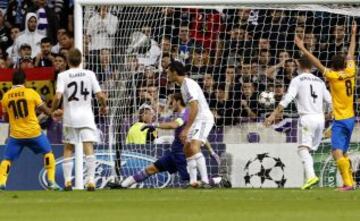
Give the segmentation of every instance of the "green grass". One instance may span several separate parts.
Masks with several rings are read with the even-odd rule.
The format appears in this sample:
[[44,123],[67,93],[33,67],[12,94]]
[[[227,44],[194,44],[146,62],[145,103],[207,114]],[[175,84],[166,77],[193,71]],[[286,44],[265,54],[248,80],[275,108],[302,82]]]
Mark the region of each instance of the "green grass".
[[247,221],[253,220],[276,221],[284,220],[288,221],[299,220],[305,221],[316,220],[323,220],[330,221],[334,220],[347,221],[360,219],[360,191],[342,192],[337,192],[333,189],[316,189],[309,191],[301,191],[297,189],[253,189],[205,190],[157,189],[143,190],[126,190],[86,192],[85,191],[63,192],[35,191],[0,192],[0,221],[7,221],[12,220],[19,221],[54,221],[58,220],[65,221],[71,220],[82,221],[91,221],[95,220],[104,221],[160,221],[164,220],[169,221],[179,220],[184,221],[209,221],[213,220],[220,221],[236,220]]

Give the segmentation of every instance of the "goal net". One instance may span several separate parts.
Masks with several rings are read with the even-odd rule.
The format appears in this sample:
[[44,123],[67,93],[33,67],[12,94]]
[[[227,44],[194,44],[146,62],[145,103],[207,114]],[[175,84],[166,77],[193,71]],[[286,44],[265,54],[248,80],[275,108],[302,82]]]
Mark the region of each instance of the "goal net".
[[[126,145],[126,137],[129,127],[139,120],[139,108],[144,104],[150,105],[155,112],[153,122],[170,121],[174,115],[169,104],[169,96],[179,90],[177,86],[167,82],[166,70],[172,57],[181,61],[186,65],[189,76],[200,84],[216,119],[216,125],[211,132],[209,139],[222,158],[220,166],[206,154],[210,175],[228,175],[239,187],[298,187],[303,181],[303,170],[291,167],[292,162],[300,162],[296,155],[287,152],[296,151],[298,115],[294,103],[285,109],[283,116],[273,127],[267,128],[263,127],[263,120],[276,106],[286,91],[290,81],[297,73],[297,60],[302,54],[294,44],[295,35],[304,40],[305,46],[319,58],[324,65],[329,65],[330,58],[337,53],[348,51],[351,22],[358,19],[360,11],[359,5],[340,4],[320,5],[243,5],[239,4],[223,5],[217,5],[159,7],[155,5],[141,6],[109,5],[82,5],[82,32],[75,37],[81,38],[85,57],[85,67],[95,71],[102,87],[109,99],[110,112],[108,116],[95,115],[101,135],[101,144],[97,145],[98,163],[97,173],[101,181],[110,180],[115,177],[132,175],[161,156],[169,150],[169,145],[159,145],[154,143],[166,143],[172,131],[158,131],[158,140],[149,141],[150,145]],[[331,157],[329,140],[325,140],[314,156],[317,176],[321,176],[321,186],[334,186],[341,185],[338,173]],[[178,177],[163,173],[145,182],[141,187],[152,187],[177,186],[181,185]],[[350,151],[354,171],[359,171],[359,136],[353,136]],[[358,114],[358,88],[356,87],[355,109]],[[278,158],[285,166],[278,170]],[[292,183],[291,178],[301,177],[300,181]],[[265,148],[271,144],[279,144],[277,148]],[[269,159],[269,163],[259,159],[259,155]],[[320,73],[314,68],[312,72],[321,78]],[[359,128],[357,123],[354,134],[359,133]],[[235,152],[243,152],[243,158]],[[360,175],[355,178],[360,182]],[[290,146],[295,148],[278,148]],[[119,161],[119,150],[122,156]]]

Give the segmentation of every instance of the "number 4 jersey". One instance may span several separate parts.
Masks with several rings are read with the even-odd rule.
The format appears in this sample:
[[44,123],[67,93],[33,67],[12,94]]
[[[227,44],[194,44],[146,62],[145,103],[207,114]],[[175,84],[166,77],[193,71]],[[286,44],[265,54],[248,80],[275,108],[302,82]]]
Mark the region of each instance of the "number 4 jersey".
[[3,110],[3,112],[8,114],[9,118],[10,130],[10,136],[14,138],[18,138],[22,139],[38,137],[41,133],[41,129],[35,111],[37,107],[43,103],[40,96],[37,92],[32,89],[21,86],[15,86],[4,94],[1,102]]
[[92,95],[102,91],[96,78],[95,73],[89,70],[82,69],[78,68],[72,68],[68,70],[59,74],[57,81],[57,85],[56,92],[63,94],[63,104],[64,108],[63,125],[69,127],[78,128],[82,128],[86,127],[95,129],[96,127],[94,119],[94,115],[92,109]]
[[302,73],[291,80],[288,90],[286,94],[280,103],[284,108],[294,99],[299,115],[316,114],[324,114],[324,101],[330,105],[331,105],[331,97],[329,92],[326,88],[325,83],[319,78],[309,73]]

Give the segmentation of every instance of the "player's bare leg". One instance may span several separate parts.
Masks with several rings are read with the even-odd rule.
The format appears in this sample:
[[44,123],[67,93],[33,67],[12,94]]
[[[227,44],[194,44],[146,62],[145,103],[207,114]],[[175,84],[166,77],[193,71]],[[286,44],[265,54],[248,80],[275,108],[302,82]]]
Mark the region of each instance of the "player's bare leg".
[[340,149],[334,149],[332,152],[333,156],[336,161],[337,166],[340,172],[343,182],[343,187],[339,188],[339,191],[344,191],[353,190],[353,184],[352,175],[351,177],[349,173],[350,169],[350,165],[351,166],[349,161],[344,155],[343,151],[339,148]]
[[197,169],[199,170],[201,178],[201,181],[205,184],[209,184],[209,182],[206,165],[205,159],[201,151],[201,148],[202,142],[198,140],[191,140],[191,142],[186,144],[184,148],[185,155],[187,159],[187,168],[189,173],[190,179],[190,183],[193,187],[198,185],[197,178]]
[[63,165],[62,163],[63,169],[63,174],[65,183],[65,187],[64,190],[67,191],[71,191],[72,189],[72,177],[73,163],[74,165],[72,158],[74,151],[74,145],[70,144],[65,144],[64,147],[64,155],[63,153],[64,158]]
[[159,172],[158,168],[153,164],[150,164],[145,170],[141,171],[134,175],[126,178],[121,184],[121,187],[126,188],[130,187],[135,184],[141,182],[145,180],[151,176]]
[[313,165],[313,159],[309,151],[309,147],[305,146],[299,146],[298,149],[298,154],[303,164],[303,165],[305,172],[306,182],[302,187],[303,190],[308,189],[310,189],[319,182],[319,178],[316,176]]
[[91,142],[83,142],[83,146],[85,157],[85,162],[87,173],[87,178],[88,182],[86,185],[87,190],[90,191],[95,191],[96,186],[95,185],[95,174],[96,160],[93,149],[93,143]]

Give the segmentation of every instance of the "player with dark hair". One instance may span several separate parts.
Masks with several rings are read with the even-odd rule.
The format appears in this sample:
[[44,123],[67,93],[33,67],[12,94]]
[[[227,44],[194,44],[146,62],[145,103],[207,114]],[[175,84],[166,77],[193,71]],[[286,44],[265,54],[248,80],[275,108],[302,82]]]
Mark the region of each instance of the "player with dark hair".
[[[201,146],[205,143],[210,132],[214,124],[214,117],[211,111],[201,88],[193,79],[186,77],[186,70],[184,65],[180,62],[172,59],[170,64],[167,70],[167,74],[169,82],[173,82],[180,86],[181,86],[181,94],[189,112],[189,116],[180,134],[180,139],[184,145],[184,150],[187,161],[187,167],[190,177],[190,185],[194,187],[207,187],[209,183],[205,159],[201,151]],[[201,178],[201,182],[197,182],[197,170],[199,170]]]
[[[128,177],[118,186],[114,185],[108,187],[113,188],[125,188],[130,187],[136,183],[142,182],[151,176],[164,171],[167,171],[172,174],[178,172],[182,181],[189,181],[189,175],[187,171],[186,164],[187,166],[185,155],[183,151],[184,146],[179,136],[184,128],[188,119],[189,115],[189,110],[185,108],[185,104],[182,98],[181,94],[174,94],[171,99],[171,105],[174,111],[177,115],[176,119],[172,121],[168,122],[164,122],[153,124],[148,124],[143,126],[141,130],[149,130],[153,131],[157,128],[166,129],[175,129],[174,140],[171,146],[171,151],[143,170],[132,176]],[[210,186],[232,187],[228,180],[221,177],[215,177],[210,179]],[[219,158],[212,149],[212,148],[208,146],[210,149],[211,154],[215,159],[219,161]]]
[[332,143],[332,153],[343,180],[343,186],[338,190],[343,191],[353,190],[354,186],[354,181],[352,175],[351,163],[347,153],[351,137],[355,122],[355,117],[353,105],[354,99],[355,75],[356,74],[354,57],[356,46],[357,23],[353,21],[351,33],[351,38],[347,56],[340,54],[334,55],[331,59],[331,69],[327,68],[310,52],[305,48],[303,40],[297,37],[295,38],[295,42],[298,47],[311,62],[315,66],[317,67],[329,83],[332,97],[334,120],[332,126],[331,145]]
[[34,153],[38,154],[40,153],[44,155],[44,167],[47,171],[48,189],[53,190],[60,190],[59,186],[55,183],[55,159],[49,142],[46,136],[41,129],[36,114],[36,110],[40,111],[48,115],[51,115],[51,111],[42,100],[39,94],[32,89],[24,86],[26,78],[25,73],[20,70],[14,72],[12,81],[13,87],[3,95],[3,98],[1,102],[5,120],[10,122],[10,134],[5,148],[4,157],[0,165],[0,190],[5,189],[8,176],[12,162],[18,158],[25,147],[29,147]]

